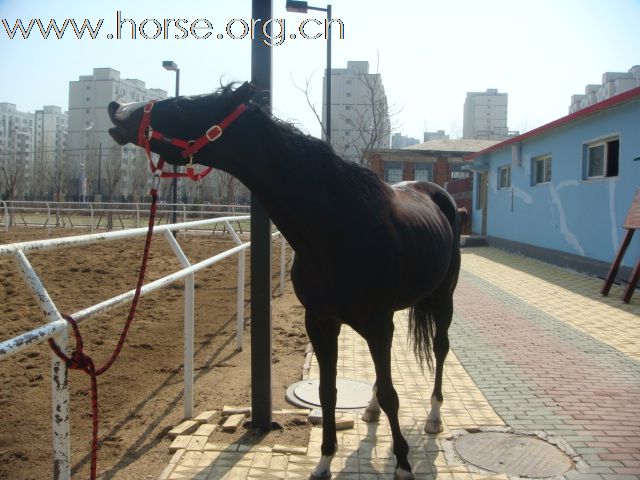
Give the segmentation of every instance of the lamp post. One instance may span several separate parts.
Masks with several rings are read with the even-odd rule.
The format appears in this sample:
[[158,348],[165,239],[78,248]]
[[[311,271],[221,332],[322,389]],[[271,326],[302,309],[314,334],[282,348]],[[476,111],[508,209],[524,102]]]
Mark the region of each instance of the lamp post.
[[307,1],[287,0],[286,5],[287,12],[308,13],[308,10],[321,11],[326,12],[327,16],[327,48],[326,87],[326,116],[325,129],[326,139],[329,144],[331,144],[331,31],[332,9],[331,5],[329,3],[325,8],[309,6]]
[[[163,61],[162,65],[166,70],[171,71],[175,71],[176,75],[175,88],[175,97],[179,97],[179,90],[180,70],[175,62],[171,61]],[[172,201],[173,205],[172,214],[172,223],[177,223],[177,179],[175,176],[172,181]],[[177,165],[173,164],[173,169],[174,173],[177,172]]]

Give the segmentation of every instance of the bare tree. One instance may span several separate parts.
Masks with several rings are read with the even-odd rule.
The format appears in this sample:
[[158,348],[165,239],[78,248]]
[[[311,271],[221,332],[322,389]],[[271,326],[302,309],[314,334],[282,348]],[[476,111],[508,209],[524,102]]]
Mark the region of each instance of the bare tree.
[[225,205],[230,205],[235,204],[236,198],[242,187],[241,182],[231,175],[220,170],[215,170],[214,174],[217,182],[217,188],[221,203]]
[[123,173],[122,153],[123,148],[121,146],[117,146],[112,150],[113,154],[106,162],[102,162],[102,168],[106,183],[106,187],[109,198],[112,201],[118,200],[117,190],[122,179]]
[[298,86],[295,82],[291,73],[291,79],[293,86],[304,94],[308,106],[316,118],[321,128],[322,134],[327,138],[327,133],[324,125],[322,121],[321,116],[318,112],[315,105],[311,100],[312,93],[311,86],[311,81],[315,72],[305,79],[305,86],[303,87]]
[[131,168],[131,179],[133,202],[140,201],[146,197],[147,193],[147,186],[149,181],[150,175],[146,154],[143,150],[138,149],[135,155],[135,159]]
[[[363,73],[356,74],[359,88],[355,89],[359,92],[353,105],[348,105],[349,110],[340,110],[340,117],[352,128],[348,131],[349,137],[333,138],[331,142],[335,150],[346,158],[354,161],[365,167],[369,166],[368,152],[373,149],[388,147],[391,133],[397,126],[391,120],[400,113],[402,109],[388,105],[381,77],[376,68],[375,74]],[[304,87],[299,86],[292,80],[293,86],[304,94],[309,107],[314,114],[326,138],[326,132],[319,113],[311,99],[311,84],[312,76],[306,79]]]
[[354,150],[358,161],[362,166],[369,167],[368,151],[379,148],[388,148],[392,129],[391,118],[401,112],[399,109],[390,110],[379,73],[373,74],[356,74],[362,88],[362,93],[359,104],[355,105],[351,115],[344,115],[345,122],[353,127],[350,141],[345,142],[346,149]]
[[4,156],[3,155],[0,171],[2,178],[2,183],[5,199],[10,200],[17,197],[24,182],[26,167],[24,162],[18,160],[17,153],[14,148],[14,151]]
[[44,182],[43,188],[45,192],[50,192],[53,199],[53,201],[61,201],[65,198],[66,174],[66,156],[60,152],[48,152],[43,156],[42,171]]

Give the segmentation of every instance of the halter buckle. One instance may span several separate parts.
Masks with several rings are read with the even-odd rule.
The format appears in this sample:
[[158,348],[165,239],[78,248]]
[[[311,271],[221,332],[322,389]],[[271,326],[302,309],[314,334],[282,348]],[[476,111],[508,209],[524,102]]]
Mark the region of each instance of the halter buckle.
[[205,134],[206,138],[211,142],[215,141],[216,140],[221,136],[223,132],[222,128],[218,125],[214,125],[208,129]]

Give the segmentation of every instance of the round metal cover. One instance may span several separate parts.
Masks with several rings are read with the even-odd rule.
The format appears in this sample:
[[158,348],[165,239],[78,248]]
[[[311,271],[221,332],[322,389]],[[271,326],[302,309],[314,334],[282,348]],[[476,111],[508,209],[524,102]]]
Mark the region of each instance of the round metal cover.
[[534,436],[530,436],[498,432],[482,432],[461,436],[454,441],[455,448],[459,456],[469,463],[488,471],[526,477],[549,477],[562,474],[569,470],[572,466],[572,460],[556,447]]
[[[372,384],[357,380],[347,379],[336,379],[337,398],[336,409],[356,409],[366,407],[371,399],[372,393]],[[319,380],[306,380],[291,385],[287,390],[287,400],[296,405],[312,408],[320,406],[319,393]]]

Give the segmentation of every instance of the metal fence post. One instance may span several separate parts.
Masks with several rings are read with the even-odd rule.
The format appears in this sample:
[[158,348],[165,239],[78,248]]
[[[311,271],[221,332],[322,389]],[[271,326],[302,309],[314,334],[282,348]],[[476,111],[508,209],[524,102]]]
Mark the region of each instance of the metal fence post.
[[94,233],[94,211],[91,203],[89,203],[90,213],[90,232],[93,233]]
[[9,229],[9,225],[8,208],[7,203],[4,201],[2,201],[3,205],[4,205],[5,217],[5,231],[8,231]]
[[[242,352],[243,348],[244,309],[245,297],[245,261],[246,255],[245,250],[238,253],[237,290],[237,311],[236,336],[237,350]],[[236,245],[240,245],[243,243],[229,221],[225,221],[226,226]]]
[[[193,362],[194,356],[194,304],[195,274],[191,273],[185,278],[184,315],[184,418],[189,418],[193,417],[193,400],[194,368]],[[187,268],[192,266],[170,230],[166,230],[164,233],[165,238],[178,258],[182,267]]]
[[[52,429],[53,439],[53,480],[70,480],[70,446],[68,370],[65,364],[52,351],[51,356],[52,407],[53,417]],[[49,322],[63,320],[60,314],[41,281],[21,249],[14,254],[20,270],[27,282],[36,293],[43,311]],[[53,337],[63,351],[67,350],[67,329],[63,332]]]

